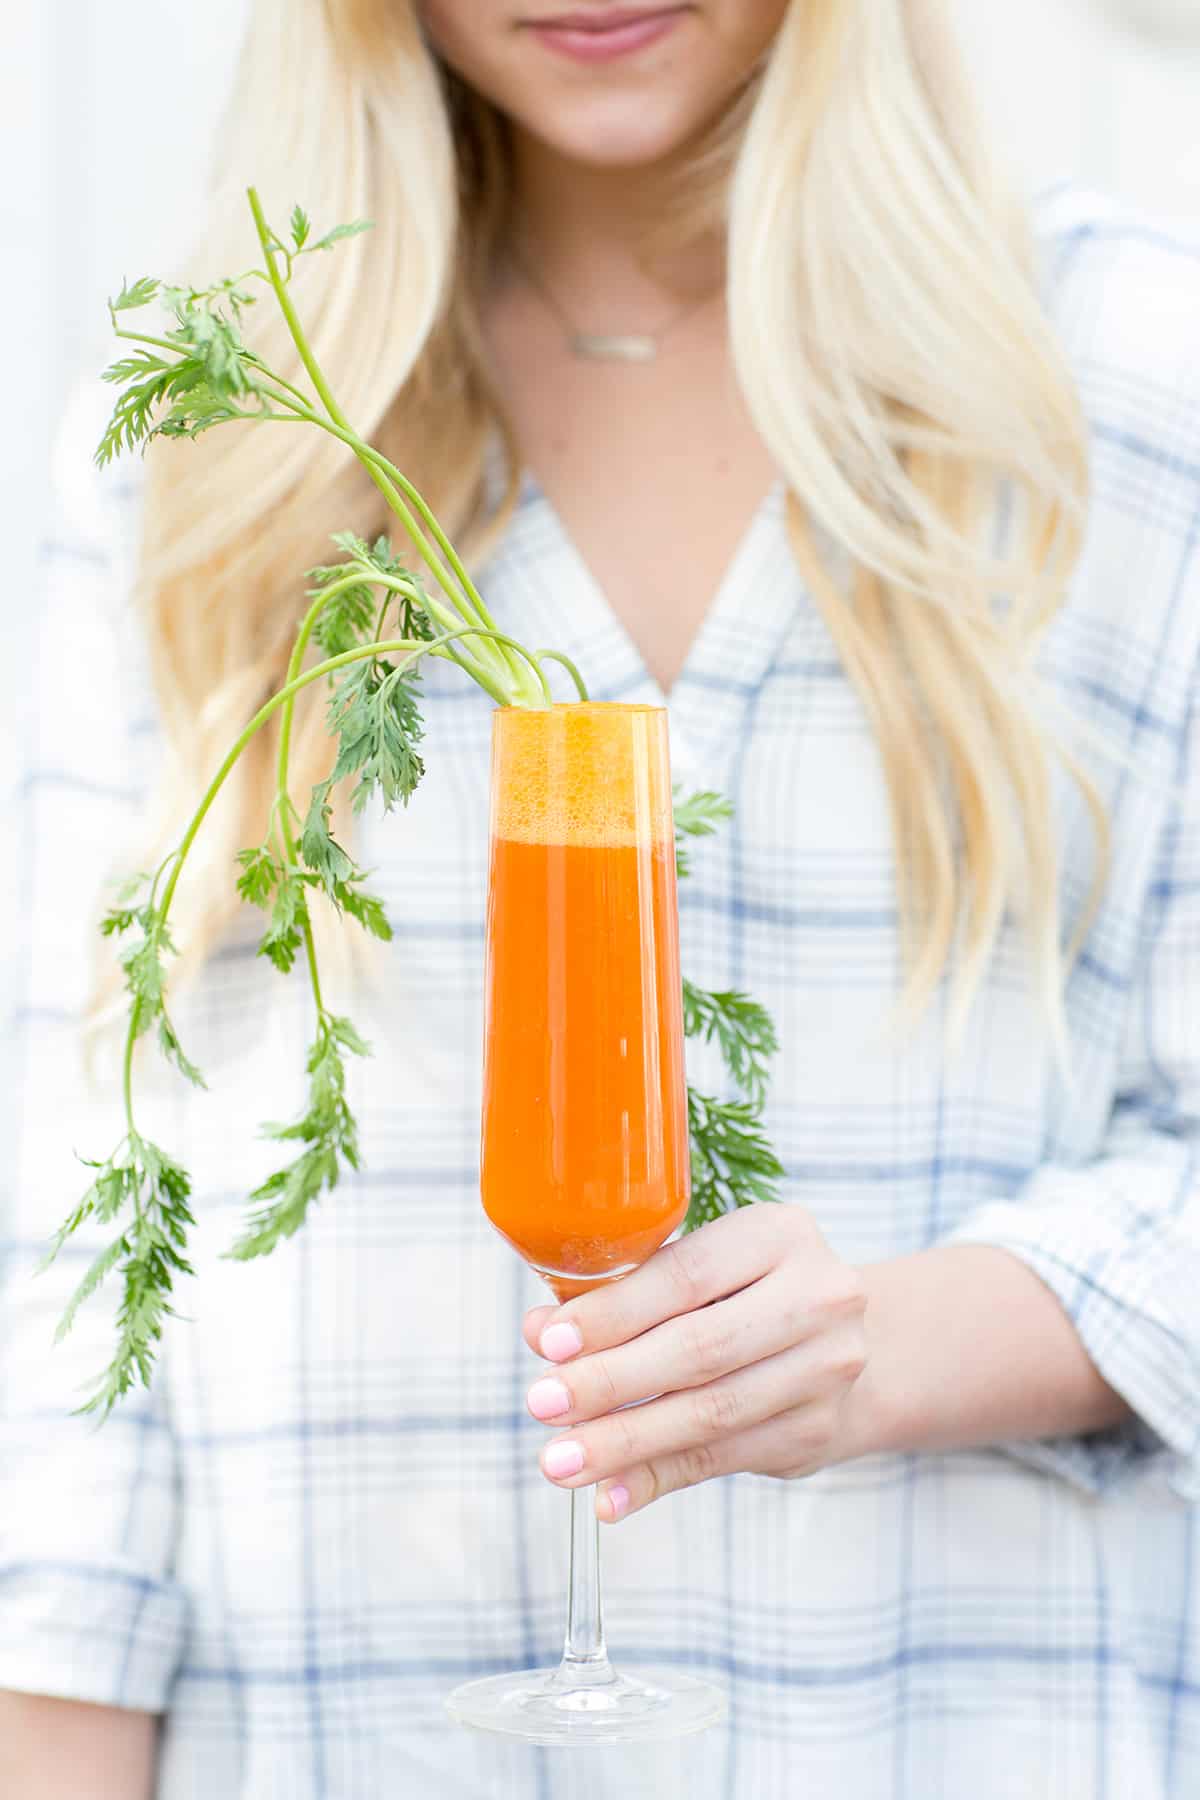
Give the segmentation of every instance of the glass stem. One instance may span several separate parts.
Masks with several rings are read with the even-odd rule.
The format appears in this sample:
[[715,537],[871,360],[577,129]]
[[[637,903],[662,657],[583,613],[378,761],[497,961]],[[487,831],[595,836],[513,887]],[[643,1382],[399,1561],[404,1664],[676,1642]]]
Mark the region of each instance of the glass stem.
[[595,1512],[595,1488],[589,1487],[570,1491],[570,1560],[568,1610],[563,1659],[558,1675],[574,1685],[601,1685],[616,1679],[607,1655],[603,1629],[599,1561],[599,1524]]

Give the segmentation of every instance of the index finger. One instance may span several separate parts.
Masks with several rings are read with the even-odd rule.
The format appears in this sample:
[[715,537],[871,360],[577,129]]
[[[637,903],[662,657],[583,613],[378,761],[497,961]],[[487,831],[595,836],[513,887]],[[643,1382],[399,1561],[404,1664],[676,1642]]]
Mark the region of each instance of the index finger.
[[754,1208],[713,1221],[692,1234],[669,1242],[637,1270],[551,1310],[537,1322],[537,1348],[551,1361],[564,1362],[580,1352],[603,1349],[624,1343],[669,1319],[697,1309],[740,1290],[764,1275],[774,1262],[778,1234],[769,1216],[778,1210],[774,1207]]

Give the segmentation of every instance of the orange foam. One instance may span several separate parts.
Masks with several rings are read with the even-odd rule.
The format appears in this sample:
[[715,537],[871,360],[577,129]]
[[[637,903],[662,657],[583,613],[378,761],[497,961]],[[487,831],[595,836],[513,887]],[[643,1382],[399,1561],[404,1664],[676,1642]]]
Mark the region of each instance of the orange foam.
[[669,842],[674,835],[667,738],[667,715],[662,708],[599,703],[573,703],[544,708],[501,708],[494,714],[492,756],[492,827],[494,835],[514,842],[609,846]]

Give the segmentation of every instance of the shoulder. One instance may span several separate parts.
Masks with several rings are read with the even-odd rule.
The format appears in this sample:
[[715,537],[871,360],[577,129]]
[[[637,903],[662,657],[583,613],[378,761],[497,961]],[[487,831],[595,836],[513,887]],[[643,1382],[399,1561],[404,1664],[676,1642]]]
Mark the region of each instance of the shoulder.
[[1105,695],[1144,740],[1140,754],[1168,759],[1192,700],[1200,646],[1200,237],[1173,223],[1137,218],[1101,196],[1065,187],[1043,198],[1035,214],[1046,306],[1078,383],[1088,434],[1091,483],[1083,558],[1053,639],[1065,672],[1091,696]]
[[1177,221],[1138,217],[1102,195],[1066,186],[1043,196],[1035,206],[1034,217],[1045,301],[1061,342],[1075,370],[1092,430],[1132,431],[1149,450],[1192,461],[1200,481],[1200,233]]

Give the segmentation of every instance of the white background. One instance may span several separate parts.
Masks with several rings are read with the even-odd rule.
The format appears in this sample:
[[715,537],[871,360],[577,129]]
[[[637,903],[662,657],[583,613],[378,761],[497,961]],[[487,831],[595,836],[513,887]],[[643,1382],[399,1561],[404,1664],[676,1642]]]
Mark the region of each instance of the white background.
[[[171,260],[185,244],[205,173],[207,150],[238,48],[247,0],[118,0],[10,0],[0,23],[0,338],[3,347],[5,427],[0,431],[0,540],[5,546],[4,655],[0,657],[0,764],[24,688],[21,663],[37,598],[33,574],[38,540],[49,524],[48,458],[53,422],[78,375],[99,368],[105,352],[104,297],[125,274],[170,273]],[[989,109],[1015,167],[1031,186],[1071,177],[1119,194],[1142,211],[1200,221],[1200,0],[954,0]],[[0,876],[0,933],[12,884]]]

